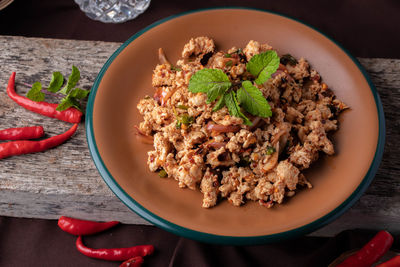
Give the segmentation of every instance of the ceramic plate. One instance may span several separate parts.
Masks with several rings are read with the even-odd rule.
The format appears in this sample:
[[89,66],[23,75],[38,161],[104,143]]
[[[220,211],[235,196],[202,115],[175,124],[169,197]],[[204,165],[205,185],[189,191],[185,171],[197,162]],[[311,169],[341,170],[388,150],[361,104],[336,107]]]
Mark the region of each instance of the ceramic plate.
[[[152,25],[132,36],[111,56],[98,75],[91,92],[87,108],[86,123],[88,144],[94,161],[101,175],[110,188],[128,207],[153,224],[173,233],[201,241],[230,244],[252,244],[270,242],[300,235],[316,230],[339,216],[357,200],[369,185],[376,172],[382,156],[384,141],[384,117],[378,94],[360,64],[347,52],[331,39],[320,32],[296,20],[266,11],[235,8],[225,8],[191,12],[167,18]],[[177,182],[172,179],[162,179],[149,171],[146,163],[147,153],[153,147],[137,142],[133,125],[138,125],[142,119],[136,108],[137,102],[146,95],[153,95],[154,90],[151,84],[152,71],[158,62],[157,48],[162,47],[170,60],[174,62],[178,59],[183,47],[192,37],[208,36],[214,39],[218,48],[223,50],[233,46],[244,47],[250,39],[268,43],[282,54],[289,53],[298,58],[303,56],[320,73],[325,83],[351,108],[339,117],[340,129],[333,137],[337,154],[330,157],[323,157],[305,173],[314,186],[313,190],[304,189],[283,204],[268,209],[250,201],[241,207],[235,207],[224,201],[214,208],[201,209],[202,195],[199,191],[178,188]]]

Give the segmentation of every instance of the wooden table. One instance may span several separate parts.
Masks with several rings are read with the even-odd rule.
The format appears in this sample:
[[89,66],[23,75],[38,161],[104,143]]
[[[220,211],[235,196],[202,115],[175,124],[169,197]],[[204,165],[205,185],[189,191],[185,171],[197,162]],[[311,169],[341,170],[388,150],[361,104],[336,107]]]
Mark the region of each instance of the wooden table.
[[[0,215],[33,218],[56,219],[62,215],[95,220],[119,220],[124,223],[137,224],[150,224],[127,208],[111,191],[102,179],[93,163],[87,146],[84,123],[81,123],[75,136],[65,144],[49,151],[0,160]],[[72,64],[78,66],[82,74],[80,86],[89,90],[101,68],[110,55],[119,47],[119,43],[32,38],[0,36],[0,122],[1,128],[15,127],[38,124],[43,125],[47,134],[51,136],[61,133],[71,126],[67,123],[44,117],[25,110],[9,99],[6,93],[6,85],[12,70],[17,72],[17,91],[24,94],[29,88],[20,83],[23,81],[31,84],[36,81],[42,81],[48,85],[52,72],[58,70],[65,75],[70,73]],[[395,233],[400,233],[400,146],[398,142],[400,138],[400,59],[358,58],[362,65],[366,68],[378,90],[384,107],[387,126],[386,146],[381,166],[371,186],[355,205],[336,221],[313,233],[313,235],[330,236],[346,229],[358,228],[379,229],[385,228]]]

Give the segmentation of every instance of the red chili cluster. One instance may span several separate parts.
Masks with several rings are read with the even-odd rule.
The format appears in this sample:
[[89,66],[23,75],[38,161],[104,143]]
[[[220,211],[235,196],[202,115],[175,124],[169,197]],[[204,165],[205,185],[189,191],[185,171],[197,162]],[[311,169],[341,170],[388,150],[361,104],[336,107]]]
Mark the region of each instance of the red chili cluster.
[[104,248],[96,249],[87,247],[82,243],[82,235],[89,235],[102,232],[118,224],[118,221],[102,222],[96,222],[76,219],[64,216],[60,216],[58,223],[58,226],[67,233],[78,236],[76,243],[76,249],[83,254],[89,257],[111,261],[125,261],[119,266],[122,267],[128,266],[135,267],[139,267],[143,262],[143,257],[152,254],[154,251],[154,245],[140,245],[131,247],[119,248]]
[[35,102],[23,96],[19,95],[15,92],[15,71],[10,76],[7,88],[7,93],[11,99],[23,107],[38,114],[72,123],[75,123],[69,130],[59,135],[37,141],[33,141],[28,139],[36,139],[41,137],[45,134],[42,126],[36,126],[16,128],[12,128],[0,130],[0,140],[11,140],[13,141],[2,143],[0,145],[0,159],[12,156],[31,153],[41,152],[57,146],[69,139],[76,131],[82,116],[82,112],[74,108],[70,108],[64,111],[56,111],[57,104],[55,104],[44,102]]

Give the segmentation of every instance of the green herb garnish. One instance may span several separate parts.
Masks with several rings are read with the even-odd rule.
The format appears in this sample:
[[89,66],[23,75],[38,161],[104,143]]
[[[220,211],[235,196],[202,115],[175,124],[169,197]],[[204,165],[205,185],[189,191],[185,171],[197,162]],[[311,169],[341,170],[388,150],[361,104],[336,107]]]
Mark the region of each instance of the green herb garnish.
[[[71,90],[75,87],[80,78],[80,73],[77,67],[73,66],[72,67],[72,71],[68,79],[67,83],[64,87],[64,88],[59,91],[61,93],[65,95],[68,95]],[[61,85],[53,92],[57,92],[61,86],[62,84]]]
[[[196,72],[190,79],[188,90],[194,93],[206,93],[208,98],[206,103],[210,103],[218,99],[212,111],[216,111],[225,106],[228,108],[230,115],[242,118],[245,125],[251,125],[251,121],[241,112],[241,107],[253,115],[263,117],[268,117],[272,116],[271,108],[259,89],[249,80],[233,84],[225,73],[220,69],[209,69],[205,68]],[[272,50],[253,56],[246,66],[247,70],[255,77],[255,84],[261,84],[267,81],[270,77],[279,67],[279,58],[276,52]]]
[[225,66],[227,67],[231,67],[233,64],[232,60],[230,60],[226,62]]
[[209,69],[205,68],[196,72],[191,78],[189,82],[188,90],[194,93],[200,93],[198,92],[206,93],[208,97],[207,104],[213,102],[218,96],[222,96],[232,85],[227,75],[220,69]]
[[242,113],[238,102],[237,99],[236,93],[234,91],[230,91],[230,92],[224,95],[224,101],[231,115],[237,117],[242,118],[245,125],[250,125],[252,124],[250,120]]
[[72,66],[72,71],[67,81],[67,84],[61,89],[64,82],[64,76],[59,72],[53,72],[51,81],[47,88],[42,88],[42,84],[39,82],[35,82],[32,86],[32,88],[28,91],[27,96],[30,99],[37,102],[45,100],[45,93],[42,92],[42,89],[46,89],[49,93],[58,93],[65,96],[60,100],[56,110],[61,111],[68,109],[70,107],[74,107],[82,111],[79,101],[87,97],[90,91],[89,90],[85,90],[75,87],[80,79],[80,73],[77,67]]
[[262,84],[268,80],[273,73],[277,70],[279,66],[280,60],[276,52],[272,50],[268,51],[260,54],[254,55],[246,65],[246,69],[256,78],[255,83],[258,84]]
[[276,149],[274,147],[270,146],[268,146],[266,152],[267,155],[271,155],[276,152]]
[[64,78],[62,74],[59,72],[53,72],[51,81],[47,89],[49,91],[54,93],[58,91],[60,89],[64,82]]
[[260,90],[249,81],[243,81],[242,86],[237,92],[238,100],[241,104],[243,108],[253,115],[264,117],[268,117],[272,116],[272,112],[270,107],[267,101]]
[[176,128],[179,129],[181,129],[182,125],[185,125],[185,127],[189,126],[194,122],[194,118],[193,117],[188,115],[189,114],[184,114],[177,116]]
[[39,101],[44,101],[45,97],[45,95],[42,91],[41,93],[42,87],[42,86],[40,82],[35,82],[32,86],[32,87],[29,92],[28,90],[27,97],[30,99],[34,101],[41,102]]
[[182,123],[183,124],[189,125],[189,124],[193,123],[194,119],[194,118],[186,114],[182,114],[184,115],[179,116],[180,120]]

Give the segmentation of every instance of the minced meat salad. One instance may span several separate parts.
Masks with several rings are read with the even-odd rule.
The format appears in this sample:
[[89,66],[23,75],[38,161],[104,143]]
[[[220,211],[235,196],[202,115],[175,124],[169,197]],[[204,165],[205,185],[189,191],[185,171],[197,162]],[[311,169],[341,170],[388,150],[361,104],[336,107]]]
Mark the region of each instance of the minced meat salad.
[[290,55],[277,56],[277,52],[270,46],[252,40],[243,49],[234,47],[225,52],[216,50],[214,41],[207,37],[193,38],[184,46],[181,59],[174,65],[169,62],[161,48],[159,52],[160,64],[155,67],[152,80],[155,91],[154,97],[147,96],[138,103],[137,108],[144,119],[138,127],[138,136],[146,141],[151,141],[154,145],[154,150],[148,152],[148,166],[152,172],[158,172],[160,177],[170,177],[176,179],[180,188],[200,189],[203,195],[202,207],[207,208],[213,207],[225,197],[233,206],[240,206],[248,200],[258,201],[260,205],[270,208],[276,203],[281,204],[285,197],[292,197],[299,188],[312,186],[302,172],[318,159],[321,152],[330,155],[334,155],[334,147],[327,134],[338,129],[337,118],[340,112],[348,107],[338,99],[304,58],[296,59]]

